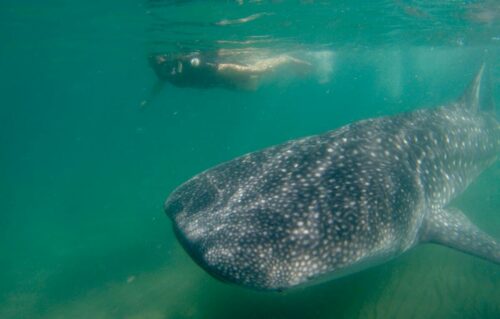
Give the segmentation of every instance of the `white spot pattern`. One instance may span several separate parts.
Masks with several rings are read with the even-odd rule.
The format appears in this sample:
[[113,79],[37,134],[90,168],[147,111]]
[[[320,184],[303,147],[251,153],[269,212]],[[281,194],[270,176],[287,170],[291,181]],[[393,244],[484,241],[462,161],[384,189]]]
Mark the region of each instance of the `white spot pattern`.
[[166,201],[166,212],[172,218],[177,235],[184,247],[199,264],[218,278],[257,289],[284,289],[318,278],[344,272],[355,266],[369,266],[374,260],[386,260],[403,252],[415,244],[426,212],[446,205],[455,196],[464,190],[474,177],[495,160],[500,151],[500,129],[497,122],[486,114],[476,113],[457,104],[435,109],[427,109],[405,114],[361,121],[321,135],[303,138],[243,156],[201,173],[176,189]]

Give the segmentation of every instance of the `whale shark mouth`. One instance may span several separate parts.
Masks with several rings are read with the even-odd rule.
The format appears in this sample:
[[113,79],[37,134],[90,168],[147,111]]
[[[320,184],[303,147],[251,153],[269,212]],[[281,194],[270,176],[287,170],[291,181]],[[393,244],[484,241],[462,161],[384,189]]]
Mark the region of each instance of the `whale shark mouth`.
[[205,271],[214,278],[222,282],[229,283],[231,282],[215,267],[211,266],[205,261],[204,257],[204,253],[202,249],[201,250],[201,245],[187,239],[184,234],[174,222],[173,228],[175,236],[185,251],[197,265]]

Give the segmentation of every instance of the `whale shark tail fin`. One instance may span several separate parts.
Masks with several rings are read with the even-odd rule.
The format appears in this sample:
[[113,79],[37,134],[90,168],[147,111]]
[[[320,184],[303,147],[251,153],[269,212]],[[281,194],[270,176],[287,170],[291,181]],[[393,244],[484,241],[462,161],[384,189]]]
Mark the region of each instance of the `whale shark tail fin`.
[[487,112],[495,113],[495,109],[494,105],[491,81],[484,81],[487,77],[485,69],[486,67],[484,62],[477,72],[475,76],[462,96],[460,102],[463,107],[468,108],[476,112],[480,111]]
[[449,209],[441,209],[434,211],[427,215],[422,226],[420,237],[420,242],[440,244],[487,260],[500,265],[500,243],[496,240],[481,230],[475,225],[459,210],[454,208]]

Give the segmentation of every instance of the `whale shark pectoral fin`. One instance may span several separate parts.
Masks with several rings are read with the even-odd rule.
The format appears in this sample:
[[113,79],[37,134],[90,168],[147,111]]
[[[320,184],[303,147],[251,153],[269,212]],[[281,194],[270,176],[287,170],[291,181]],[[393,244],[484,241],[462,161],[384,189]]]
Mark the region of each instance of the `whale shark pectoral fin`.
[[500,265],[500,243],[496,240],[481,230],[475,225],[459,210],[455,208],[448,209],[439,209],[428,214],[424,220],[420,234],[420,242],[426,242],[438,244],[450,247],[472,255],[477,256]]

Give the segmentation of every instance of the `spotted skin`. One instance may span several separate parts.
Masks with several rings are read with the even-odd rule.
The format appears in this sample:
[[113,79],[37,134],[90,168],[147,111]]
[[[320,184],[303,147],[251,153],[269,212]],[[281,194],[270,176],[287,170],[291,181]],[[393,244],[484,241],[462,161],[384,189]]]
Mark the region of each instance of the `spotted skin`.
[[280,290],[345,275],[394,258],[421,242],[440,243],[500,263],[500,244],[473,225],[461,213],[444,210],[449,201],[463,191],[479,173],[496,160],[500,152],[500,125],[491,115],[474,108],[478,95],[481,71],[464,99],[450,105],[393,116],[364,120],[321,135],[303,138],[242,156],[201,173],[180,186],[170,195],[165,204],[166,213],[172,219],[175,233],[185,249],[198,264],[215,277],[225,281],[260,290]]

